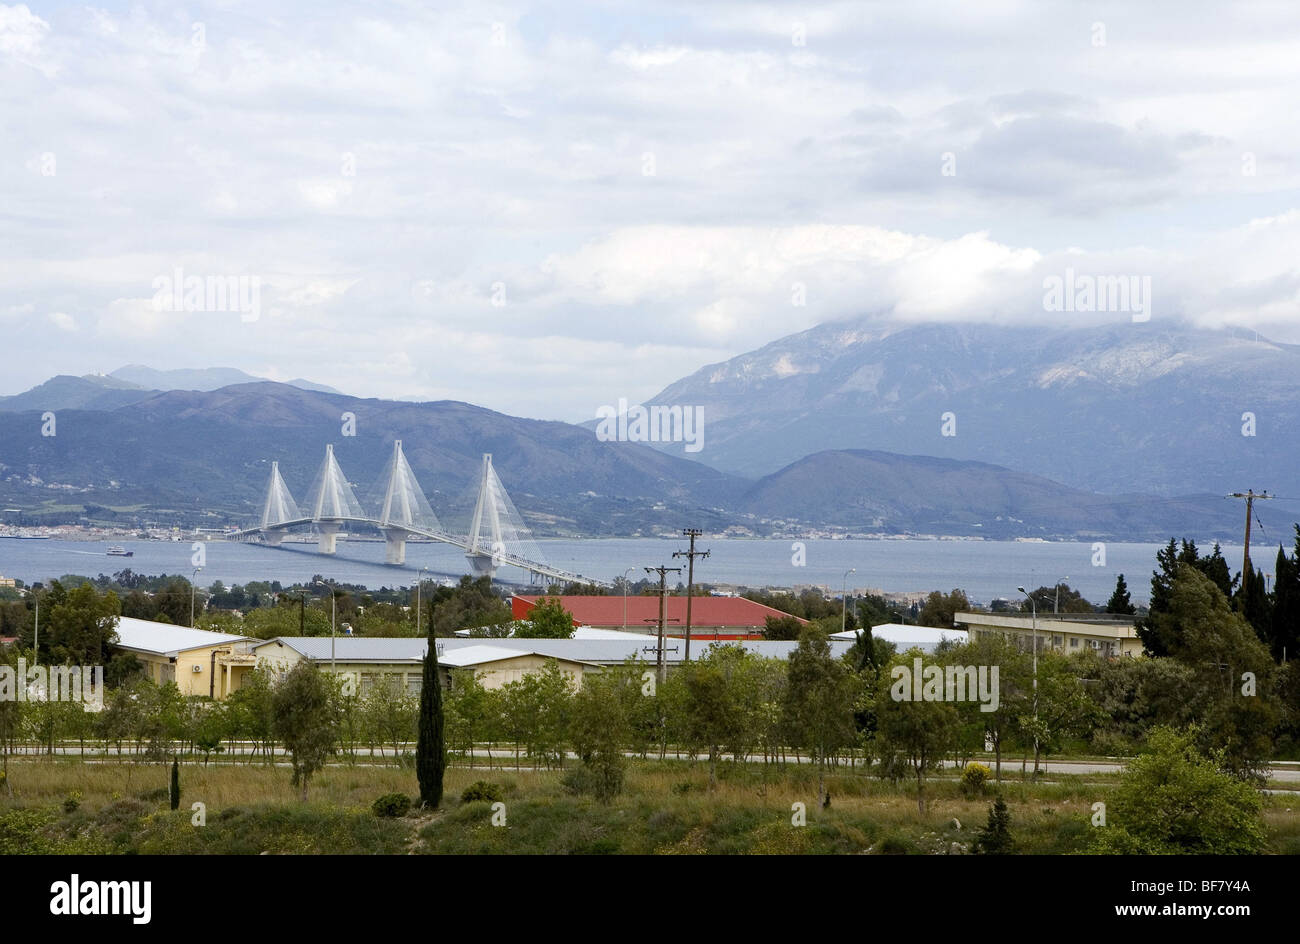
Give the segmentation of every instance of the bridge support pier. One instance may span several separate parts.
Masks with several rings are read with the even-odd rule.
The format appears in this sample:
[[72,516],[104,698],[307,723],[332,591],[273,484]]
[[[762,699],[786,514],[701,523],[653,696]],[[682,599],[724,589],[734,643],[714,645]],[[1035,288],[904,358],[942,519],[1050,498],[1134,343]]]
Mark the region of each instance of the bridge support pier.
[[264,530],[262,533],[263,540],[266,545],[272,547],[279,547],[285,535],[285,531],[281,530]]
[[483,575],[494,576],[496,569],[496,563],[493,555],[480,553],[469,552],[466,555],[472,570],[475,574],[481,576]]
[[404,529],[396,528],[383,528],[386,547],[385,563],[391,565],[401,565],[405,564],[406,542],[407,533]]
[[338,535],[341,529],[342,523],[338,521],[321,520],[315,523],[319,533],[318,546],[319,553],[335,555],[337,546]]

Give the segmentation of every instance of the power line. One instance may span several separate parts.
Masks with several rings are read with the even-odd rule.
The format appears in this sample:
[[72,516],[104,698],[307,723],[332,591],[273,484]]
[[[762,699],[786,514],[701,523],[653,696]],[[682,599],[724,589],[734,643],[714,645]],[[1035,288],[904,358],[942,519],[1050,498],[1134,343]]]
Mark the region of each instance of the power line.
[[658,681],[661,685],[665,679],[665,644],[666,600],[667,593],[666,584],[666,574],[670,571],[680,574],[681,567],[671,568],[664,565],[656,567],[645,567],[644,570],[648,573],[658,573],[660,584],[660,599],[657,656],[657,667]]
[[710,551],[696,552],[695,547],[695,539],[702,534],[701,530],[693,528],[687,528],[682,531],[683,536],[687,536],[690,541],[689,552],[677,551],[672,554],[673,558],[688,557],[688,575],[685,638],[685,661],[689,662],[692,621],[693,575],[694,561],[696,557],[706,558],[710,555]]
[[1242,575],[1243,587],[1249,572],[1250,566],[1249,552],[1252,520],[1253,502],[1257,499],[1268,499],[1273,498],[1267,492],[1255,493],[1251,488],[1245,493],[1232,493],[1228,498],[1242,499],[1246,500],[1246,517],[1243,556]]

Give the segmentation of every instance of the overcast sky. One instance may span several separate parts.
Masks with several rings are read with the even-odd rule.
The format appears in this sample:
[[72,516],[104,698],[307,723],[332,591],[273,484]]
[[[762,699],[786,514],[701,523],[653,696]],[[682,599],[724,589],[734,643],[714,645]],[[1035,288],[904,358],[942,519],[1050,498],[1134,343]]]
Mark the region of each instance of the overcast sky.
[[[1043,308],[1043,278],[1066,270],[1152,277],[1152,317],[1252,326],[1279,340],[1300,341],[1300,12],[1293,0],[1275,3],[920,2],[768,5],[760,3],[293,3],[255,2],[0,5],[0,393],[16,393],[59,373],[107,372],[132,361],[158,367],[231,366],[274,379],[305,377],[357,395],[465,400],[519,415],[583,421],[602,404],[648,397],[684,374],[821,322],[875,311],[910,320],[957,319],[1061,323]],[[242,276],[261,280],[258,312],[157,310],[156,285],[180,268],[185,276]]]

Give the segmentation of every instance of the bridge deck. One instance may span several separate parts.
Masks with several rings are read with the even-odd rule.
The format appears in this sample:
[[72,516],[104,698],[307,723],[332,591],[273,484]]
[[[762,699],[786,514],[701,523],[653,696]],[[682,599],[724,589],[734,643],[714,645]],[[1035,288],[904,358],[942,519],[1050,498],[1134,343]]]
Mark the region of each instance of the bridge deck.
[[[498,561],[539,575],[561,580],[590,583],[601,586],[609,586],[609,582],[566,571],[542,562],[533,561],[506,553],[494,554],[482,552]],[[385,524],[377,519],[351,517],[347,518],[331,518],[325,520],[366,525],[379,529],[400,530],[406,533],[453,545],[468,552],[472,550],[468,537],[392,523]],[[285,531],[292,527],[316,524],[316,520],[309,518],[299,518],[278,523],[274,525],[230,532],[223,536],[225,540],[245,541],[260,538],[268,531]]]

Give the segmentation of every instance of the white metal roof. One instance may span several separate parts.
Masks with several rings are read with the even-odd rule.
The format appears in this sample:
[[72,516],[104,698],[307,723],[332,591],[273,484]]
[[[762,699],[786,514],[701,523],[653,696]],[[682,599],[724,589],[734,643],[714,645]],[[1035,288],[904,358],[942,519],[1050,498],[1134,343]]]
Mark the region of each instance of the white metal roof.
[[[576,626],[572,638],[580,640],[620,640],[653,638],[652,634],[631,630],[627,631],[606,629],[588,626]],[[456,636],[462,638],[511,638],[509,637],[473,637],[470,629],[456,630]]]
[[[615,639],[593,639],[439,638],[440,661],[447,661],[451,653],[467,647],[490,647],[579,662],[616,665],[630,658],[646,661],[655,661],[654,637],[619,633]],[[338,662],[417,663],[423,659],[427,646],[426,639],[409,637],[334,637],[334,657]],[[274,659],[276,647],[288,647],[311,659],[327,662],[331,656],[331,637],[279,637],[255,646],[257,656]],[[791,641],[746,640],[728,643],[694,639],[691,648],[693,657],[699,658],[715,645],[739,645],[757,655],[772,658],[787,658],[799,643]],[[684,659],[682,639],[669,637],[664,660],[673,664]],[[831,650],[837,656],[851,649],[851,641],[831,639]]]
[[472,666],[530,655],[537,655],[545,657],[562,658],[549,654],[545,655],[528,650],[489,645],[475,645],[448,650],[439,655],[438,664],[456,668]]
[[151,653],[170,656],[182,651],[236,642],[255,641],[243,636],[227,634],[128,617],[118,617],[117,625],[118,646]]
[[[968,639],[968,631],[906,624],[887,623],[870,628],[873,638],[885,640],[896,645],[901,652],[911,648],[919,648],[923,651],[932,652],[941,642],[950,640],[959,643],[965,643]],[[830,634],[830,639],[851,642],[856,640],[856,630]]]

